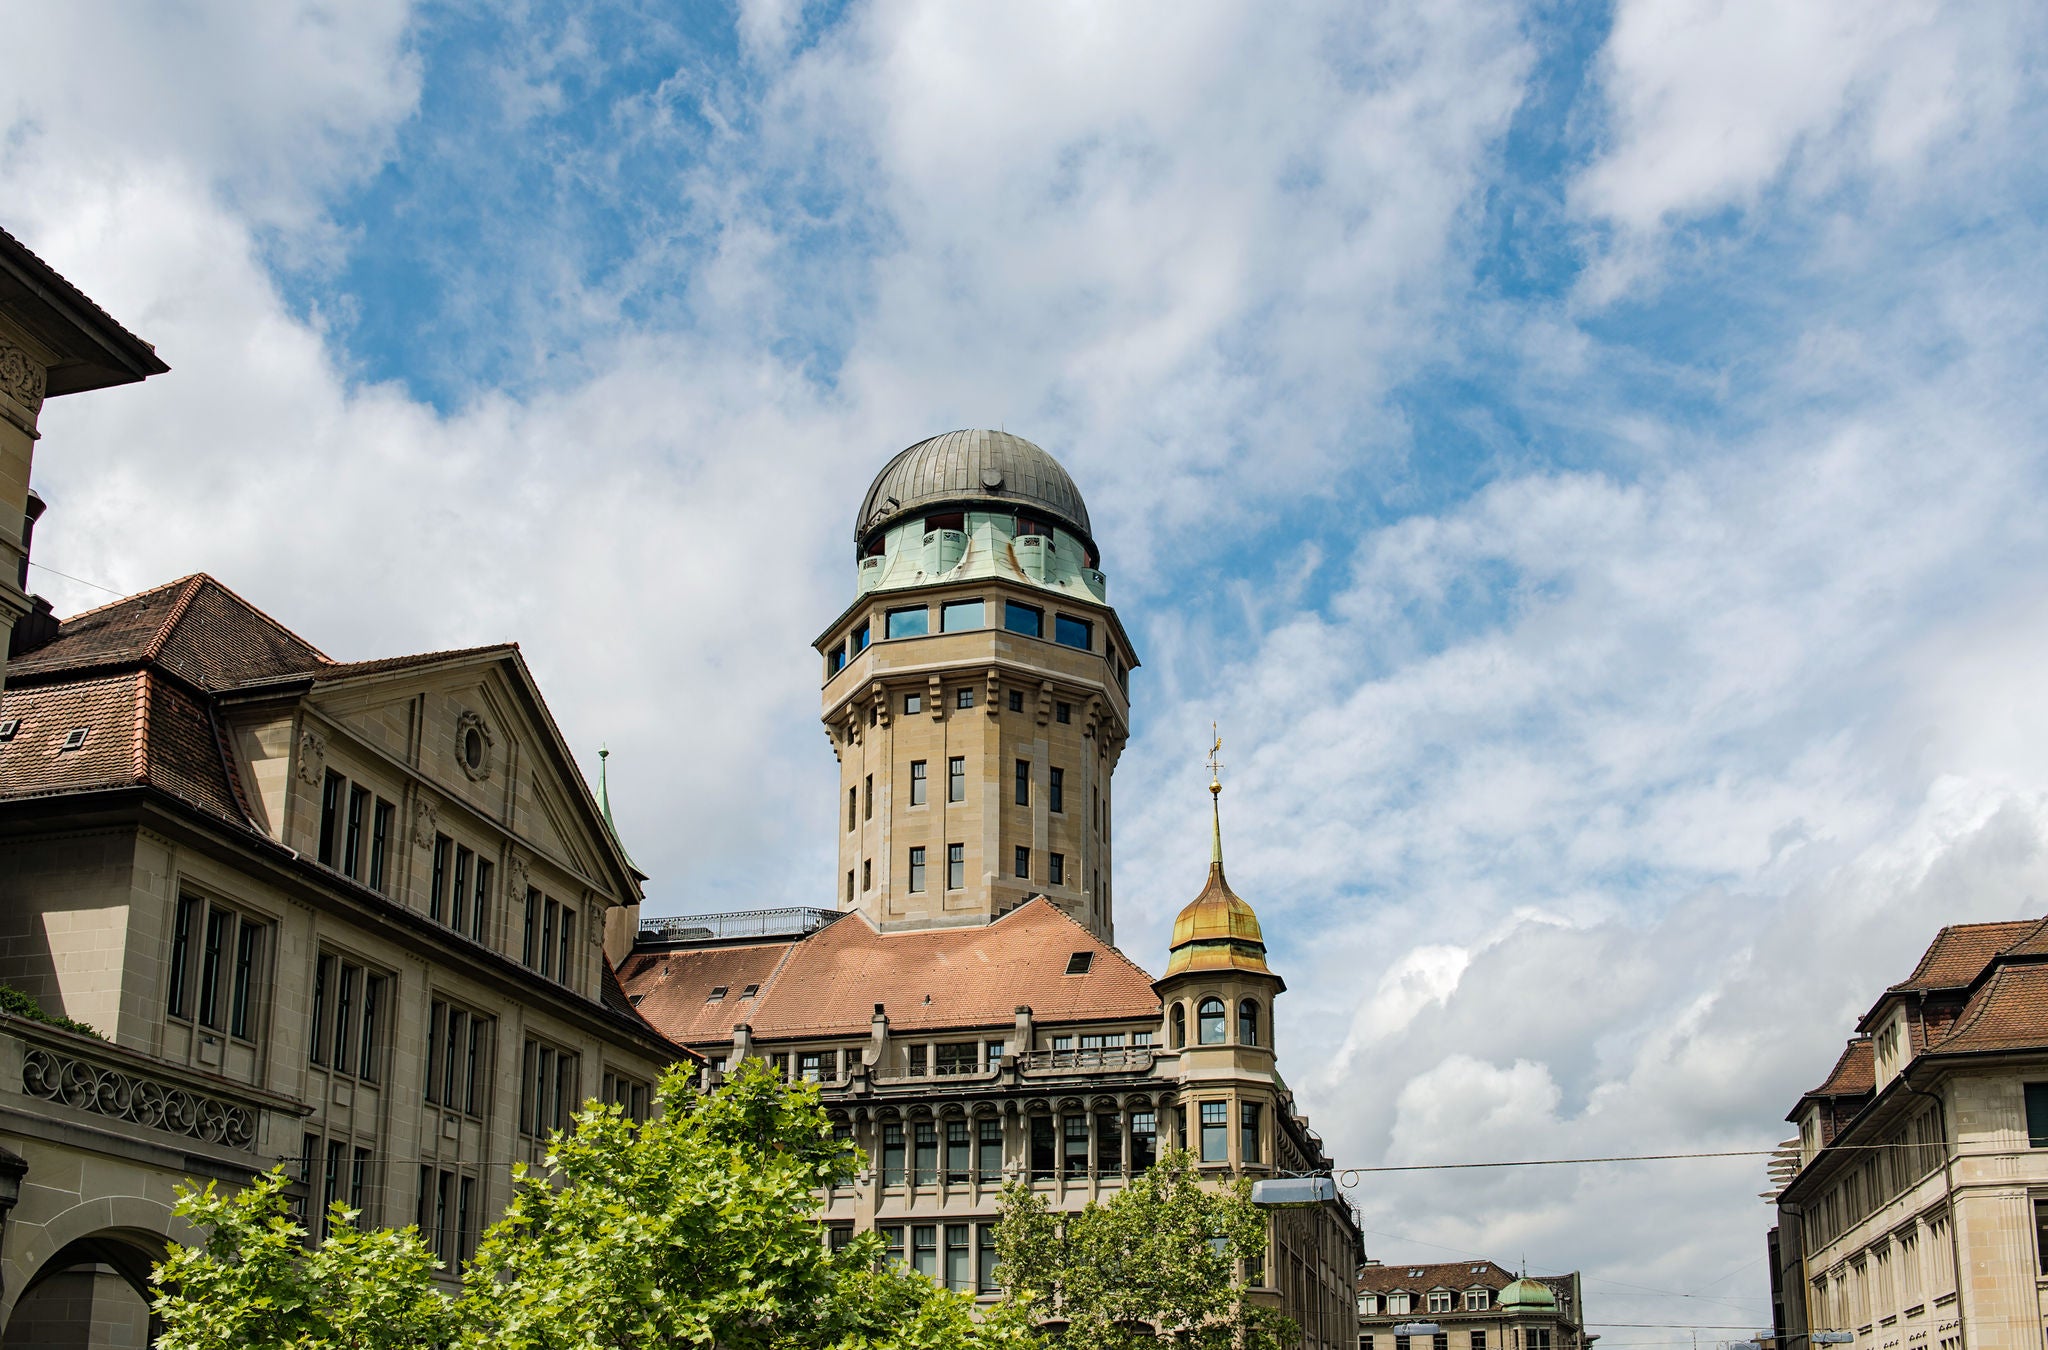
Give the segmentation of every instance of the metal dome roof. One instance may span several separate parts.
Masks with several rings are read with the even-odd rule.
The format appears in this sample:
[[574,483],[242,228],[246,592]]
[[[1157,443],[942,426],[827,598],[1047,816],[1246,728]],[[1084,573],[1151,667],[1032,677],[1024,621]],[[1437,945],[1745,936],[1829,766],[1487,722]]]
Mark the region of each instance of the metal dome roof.
[[1072,478],[1049,453],[1029,441],[1002,431],[966,429],[947,432],[910,446],[891,459],[875,478],[864,499],[856,521],[856,543],[864,542],[873,532],[922,509],[936,505],[994,503],[1034,508],[1093,542],[1086,506]]

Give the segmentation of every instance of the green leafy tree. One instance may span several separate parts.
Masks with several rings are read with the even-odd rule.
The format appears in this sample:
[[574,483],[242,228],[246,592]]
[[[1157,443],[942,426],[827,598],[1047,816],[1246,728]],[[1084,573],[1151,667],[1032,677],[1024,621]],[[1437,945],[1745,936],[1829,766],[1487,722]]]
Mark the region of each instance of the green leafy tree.
[[1203,1180],[1188,1152],[1172,1151],[1106,1202],[1092,1202],[1078,1213],[1057,1214],[1027,1186],[1013,1181],[1005,1190],[998,1234],[999,1271],[1014,1318],[1039,1324],[1064,1322],[1062,1350],[1133,1350],[1162,1336],[1197,1350],[1276,1350],[1296,1337],[1292,1321],[1252,1301],[1239,1271],[1264,1259],[1267,1219],[1250,1201],[1250,1181],[1241,1179],[1218,1186]]
[[434,1285],[438,1259],[414,1229],[356,1229],[354,1212],[338,1204],[331,1213],[327,1240],[308,1250],[305,1230],[290,1214],[284,1172],[278,1167],[231,1195],[209,1182],[203,1190],[180,1188],[175,1213],[209,1233],[203,1246],[174,1248],[155,1270],[159,1293],[152,1306],[164,1326],[158,1350],[421,1350],[451,1344],[458,1328],[457,1309]]
[[353,1213],[337,1206],[325,1241],[310,1250],[287,1206],[281,1169],[258,1178],[240,1193],[181,1190],[177,1211],[210,1234],[203,1245],[174,1252],[158,1269],[164,1350],[394,1350],[453,1345],[469,1350],[646,1350],[691,1345],[725,1350],[1022,1350],[1036,1340],[1027,1318],[1009,1307],[977,1319],[972,1300],[887,1262],[880,1238],[867,1233],[839,1253],[826,1250],[814,1220],[817,1190],[850,1177],[861,1157],[852,1144],[834,1140],[814,1087],[787,1084],[754,1060],[715,1093],[698,1094],[685,1070],[670,1073],[659,1090],[662,1112],[649,1122],[630,1122],[616,1106],[592,1106],[550,1140],[546,1175],[515,1169],[507,1213],[486,1232],[454,1298],[435,1279],[438,1263],[416,1230],[356,1230]]

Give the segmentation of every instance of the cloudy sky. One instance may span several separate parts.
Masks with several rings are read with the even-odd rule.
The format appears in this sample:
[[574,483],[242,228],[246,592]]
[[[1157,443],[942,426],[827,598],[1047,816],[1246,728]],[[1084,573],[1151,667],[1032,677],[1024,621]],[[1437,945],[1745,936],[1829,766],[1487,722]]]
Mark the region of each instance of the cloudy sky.
[[[41,6],[9,17],[22,62],[0,94],[0,220],[161,350],[174,372],[143,387],[52,403],[38,457],[40,588],[68,612],[122,592],[204,568],[343,659],[518,638],[588,769],[608,741],[622,825],[660,912],[830,901],[835,787],[807,642],[852,594],[851,519],[862,488],[891,452],[952,426],[1005,425],[1054,451],[1087,493],[1116,601],[1144,656],[1120,795],[1119,942],[1156,968],[1171,914],[1201,883],[1207,724],[1224,724],[1232,880],[1259,908],[1290,988],[1280,1020],[1284,1068],[1343,1166],[1768,1147],[1862,1009],[1945,922],[2048,912],[2048,547],[2044,299],[2043,12],[2024,3],[1390,0],[1369,6],[804,6],[278,4]],[[1373,1255],[1581,1268],[1608,1346],[1707,1343],[1766,1320],[1761,1160],[1368,1176],[1356,1190]]]

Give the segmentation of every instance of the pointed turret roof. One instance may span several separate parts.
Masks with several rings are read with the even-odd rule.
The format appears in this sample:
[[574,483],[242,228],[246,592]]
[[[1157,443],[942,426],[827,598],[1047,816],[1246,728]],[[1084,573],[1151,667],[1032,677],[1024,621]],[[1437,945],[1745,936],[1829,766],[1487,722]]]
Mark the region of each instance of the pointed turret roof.
[[1212,857],[1207,882],[1202,892],[1180,912],[1175,921],[1166,978],[1189,972],[1231,969],[1272,975],[1266,962],[1262,931],[1253,908],[1230,888],[1225,876],[1220,835],[1220,779],[1212,773]]

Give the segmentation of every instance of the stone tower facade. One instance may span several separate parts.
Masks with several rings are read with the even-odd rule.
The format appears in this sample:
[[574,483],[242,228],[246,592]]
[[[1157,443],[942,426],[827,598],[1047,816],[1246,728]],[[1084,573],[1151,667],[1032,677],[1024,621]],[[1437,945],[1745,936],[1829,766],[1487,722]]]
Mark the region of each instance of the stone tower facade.
[[1084,504],[1070,477],[1044,449],[1001,431],[970,430],[933,437],[901,452],[874,479],[856,523],[857,597],[814,644],[823,660],[822,717],[838,761],[839,908],[860,911],[884,931],[987,923],[1041,893],[1105,941],[1113,940],[1111,779],[1130,726],[1128,677],[1138,658],[1111,605]]

